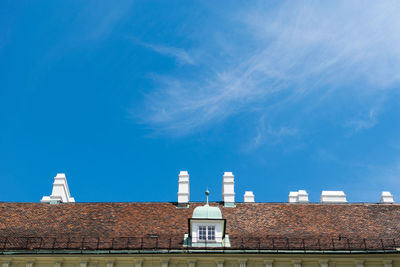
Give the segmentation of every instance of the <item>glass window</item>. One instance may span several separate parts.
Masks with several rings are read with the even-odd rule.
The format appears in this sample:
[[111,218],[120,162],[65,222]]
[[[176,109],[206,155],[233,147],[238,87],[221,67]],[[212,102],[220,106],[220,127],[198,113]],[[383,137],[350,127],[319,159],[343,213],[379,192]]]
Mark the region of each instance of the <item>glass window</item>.
[[199,226],[198,237],[199,240],[206,241],[215,241],[215,226]]
[[206,240],[207,236],[207,227],[205,226],[199,226],[199,240]]
[[207,239],[210,241],[215,241],[215,226],[208,226],[208,234]]

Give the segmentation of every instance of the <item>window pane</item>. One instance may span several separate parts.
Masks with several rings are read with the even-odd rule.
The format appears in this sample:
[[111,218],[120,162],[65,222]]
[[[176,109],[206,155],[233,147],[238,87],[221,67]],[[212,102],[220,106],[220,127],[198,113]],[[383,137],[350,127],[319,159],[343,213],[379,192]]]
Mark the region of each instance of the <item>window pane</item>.
[[215,226],[208,226],[208,238],[206,239],[213,241],[215,240]]
[[206,226],[199,226],[199,240],[206,240],[207,232],[206,234],[207,230]]

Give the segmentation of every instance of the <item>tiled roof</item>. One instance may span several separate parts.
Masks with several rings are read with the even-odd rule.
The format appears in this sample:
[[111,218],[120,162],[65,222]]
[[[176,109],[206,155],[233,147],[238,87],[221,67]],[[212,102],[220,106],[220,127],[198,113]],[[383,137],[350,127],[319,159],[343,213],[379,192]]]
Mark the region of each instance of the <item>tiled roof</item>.
[[[195,207],[204,204],[191,202],[190,208],[177,208],[175,203],[86,203],[64,204],[18,203],[0,203],[0,249],[92,249],[183,249],[183,237],[188,231],[188,220],[191,216]],[[235,208],[225,208],[218,203],[212,203],[210,205],[219,206],[226,221],[226,232],[230,238],[233,249],[268,249],[341,250],[364,249],[368,250],[395,249],[400,241],[400,204],[310,204],[262,203],[237,203]]]

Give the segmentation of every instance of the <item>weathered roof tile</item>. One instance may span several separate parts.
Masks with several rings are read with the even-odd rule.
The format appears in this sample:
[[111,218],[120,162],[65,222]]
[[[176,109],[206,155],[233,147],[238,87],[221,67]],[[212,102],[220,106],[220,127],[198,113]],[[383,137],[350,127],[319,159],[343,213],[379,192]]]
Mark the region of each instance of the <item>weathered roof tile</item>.
[[[37,203],[0,203],[0,246],[8,247],[12,242],[19,244],[21,249],[25,243],[14,238],[30,237],[29,244],[34,247],[40,242],[34,238],[42,238],[40,246],[47,244],[56,248],[72,248],[77,245],[94,249],[108,247],[117,248],[158,247],[182,247],[183,235],[188,232],[188,220],[191,216],[195,207],[204,204],[191,202],[190,208],[176,208],[176,203],[74,203],[53,205]],[[320,246],[333,247],[332,242],[336,242],[336,246],[352,246],[372,246],[380,239],[397,241],[400,231],[400,205],[364,204],[298,204],[276,203],[237,203],[235,208],[225,208],[217,202],[210,205],[219,206],[227,223],[226,233],[230,236],[233,247],[238,247],[245,242],[247,246],[267,245],[272,247],[289,245],[293,247],[307,246],[311,247]],[[17,249],[18,245],[10,246]],[[49,240],[56,238],[57,242]]]

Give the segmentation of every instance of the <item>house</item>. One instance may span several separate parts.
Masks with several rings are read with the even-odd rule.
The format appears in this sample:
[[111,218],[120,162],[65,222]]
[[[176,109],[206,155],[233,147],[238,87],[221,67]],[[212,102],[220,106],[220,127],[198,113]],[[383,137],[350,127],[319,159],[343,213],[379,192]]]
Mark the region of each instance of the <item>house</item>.
[[376,266],[387,267],[400,266],[400,205],[394,203],[392,194],[384,192],[379,203],[348,203],[342,191],[322,191],[320,203],[309,203],[307,191],[290,192],[288,203],[260,203],[254,201],[254,194],[248,190],[244,196],[244,202],[235,202],[234,175],[228,172],[223,175],[222,201],[209,203],[207,194],[206,203],[190,202],[189,174],[183,171],[179,174],[178,202],[124,203],[76,203],[70,193],[65,175],[60,173],[55,177],[52,194],[42,198],[41,203],[0,203],[0,260],[3,267],[318,267],[369,267]]

